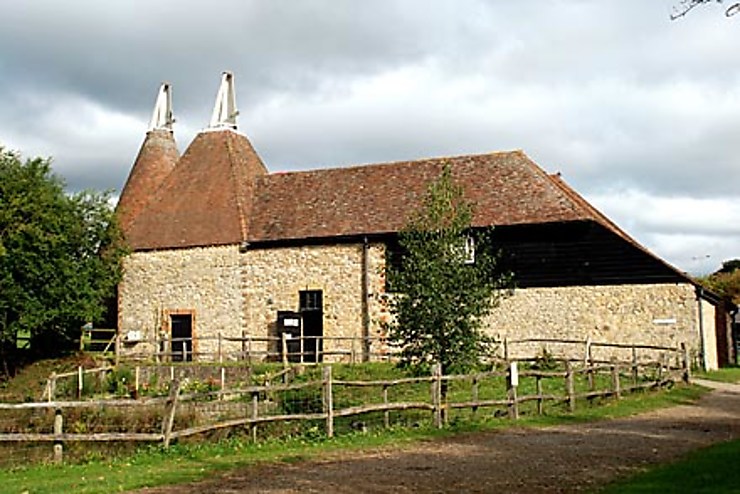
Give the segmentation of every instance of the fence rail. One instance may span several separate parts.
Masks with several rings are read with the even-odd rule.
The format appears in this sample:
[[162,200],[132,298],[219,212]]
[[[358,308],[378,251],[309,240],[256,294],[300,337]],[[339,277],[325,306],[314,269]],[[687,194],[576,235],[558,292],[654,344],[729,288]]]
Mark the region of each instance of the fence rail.
[[116,359],[125,361],[138,360],[149,360],[157,362],[190,361],[253,361],[257,360],[298,363],[323,363],[326,359],[355,363],[370,360],[387,360],[393,358],[397,352],[384,338],[372,337],[337,336],[303,336],[289,337],[285,332],[279,336],[253,336],[246,333],[239,337],[220,334],[209,336],[201,336],[197,338],[170,338],[168,334],[157,338],[144,338],[128,341],[121,335],[115,336]]
[[[373,413],[382,413],[384,427],[390,425],[390,412],[419,411],[430,412],[433,426],[442,427],[453,410],[469,410],[474,413],[491,408],[503,408],[506,415],[515,421],[520,415],[522,405],[534,402],[536,413],[543,413],[545,403],[563,403],[572,413],[580,400],[593,400],[600,397],[620,398],[623,394],[642,389],[662,386],[680,379],[689,381],[689,363],[685,349],[668,349],[675,354],[649,362],[613,360],[607,364],[586,361],[572,362],[569,358],[558,361],[565,370],[519,368],[521,361],[508,361],[503,369],[459,375],[443,375],[438,364],[429,376],[370,381],[333,379],[332,365],[323,366],[321,377],[304,382],[245,386],[202,393],[186,392],[185,382],[176,377],[170,381],[168,396],[142,399],[123,399],[59,401],[49,394],[49,402],[0,404],[0,413],[34,410],[54,411],[52,434],[33,431],[0,433],[0,442],[53,442],[55,461],[62,461],[64,442],[146,441],[161,442],[167,447],[174,440],[218,430],[247,427],[256,441],[259,426],[267,423],[291,421],[324,421],[327,436],[334,436],[335,420]],[[126,408],[155,410],[160,418],[160,431],[104,432],[71,433],[64,430],[64,415],[85,408]],[[348,390],[365,387],[377,388],[380,396],[377,402],[352,403],[342,402]],[[427,385],[427,398],[417,394],[408,399],[391,399],[390,391],[398,387]],[[292,392],[320,404],[286,412],[280,405],[290,398]],[[189,421],[176,418],[184,410],[196,410],[206,415],[205,423],[179,428],[175,426]],[[234,410],[242,416],[221,419],[221,410],[213,417],[207,416],[206,409],[213,406]],[[521,383],[529,381],[529,391],[534,381],[534,390],[521,394]],[[455,395],[443,393],[454,384],[456,388]],[[89,373],[107,371],[111,368],[91,369]],[[584,389],[577,390],[575,384],[579,379]],[[484,384],[489,396],[480,396]],[[86,373],[77,371],[76,375],[81,378]],[[494,396],[490,394],[494,388],[498,390]],[[397,397],[408,397],[400,392]]]
[[[144,338],[127,342],[122,335],[115,336],[116,361],[149,361],[161,363],[194,361],[205,362],[215,362],[268,361],[288,363],[360,362],[394,360],[402,349],[391,344],[386,338],[350,336],[288,336],[285,332],[278,336],[255,336],[244,332],[241,337],[219,334],[192,338],[171,338],[167,334],[157,338]],[[495,359],[527,361],[540,358],[542,353],[549,353],[554,357],[606,363],[617,355],[620,359],[631,354],[633,360],[651,359],[655,353],[672,353],[677,359],[683,350],[683,344],[672,347],[663,345],[601,342],[584,339],[532,338],[514,339],[504,338],[491,344],[490,355]]]

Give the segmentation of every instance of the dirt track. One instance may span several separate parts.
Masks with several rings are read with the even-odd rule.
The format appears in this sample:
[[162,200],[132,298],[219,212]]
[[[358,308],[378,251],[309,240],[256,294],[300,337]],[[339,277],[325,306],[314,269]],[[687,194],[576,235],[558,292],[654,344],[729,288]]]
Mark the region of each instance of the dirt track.
[[678,406],[619,420],[536,429],[520,429],[464,435],[405,446],[401,449],[387,448],[347,454],[334,454],[324,459],[292,464],[269,465],[245,468],[196,483],[136,491],[140,494],[195,494],[256,492],[273,493],[319,492],[323,493],[452,492],[497,492],[501,493],[572,492],[588,490],[647,465],[667,461],[690,450],[716,442],[740,437],[740,386],[701,382],[716,388],[694,405]]

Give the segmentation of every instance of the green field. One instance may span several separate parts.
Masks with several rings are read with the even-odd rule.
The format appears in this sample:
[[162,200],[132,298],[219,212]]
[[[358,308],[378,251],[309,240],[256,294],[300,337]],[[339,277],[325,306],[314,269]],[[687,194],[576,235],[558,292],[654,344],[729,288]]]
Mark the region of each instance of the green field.
[[740,457],[740,439],[715,445],[692,452],[676,462],[654,468],[630,478],[613,484],[601,491],[602,494],[681,493],[691,494],[702,493],[723,494],[740,493],[740,469],[737,464]]

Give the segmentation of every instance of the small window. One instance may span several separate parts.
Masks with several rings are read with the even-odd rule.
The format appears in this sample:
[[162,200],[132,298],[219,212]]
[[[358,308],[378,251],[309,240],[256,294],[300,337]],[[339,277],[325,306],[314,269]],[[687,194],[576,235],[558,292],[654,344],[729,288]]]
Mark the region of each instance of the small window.
[[472,236],[468,235],[464,237],[463,260],[464,264],[475,264],[475,242]]
[[467,235],[460,239],[459,243],[454,244],[451,248],[452,259],[463,264],[475,264],[475,242],[473,236]]
[[307,290],[305,291],[299,291],[299,307],[301,311],[310,310],[322,310],[322,290]]

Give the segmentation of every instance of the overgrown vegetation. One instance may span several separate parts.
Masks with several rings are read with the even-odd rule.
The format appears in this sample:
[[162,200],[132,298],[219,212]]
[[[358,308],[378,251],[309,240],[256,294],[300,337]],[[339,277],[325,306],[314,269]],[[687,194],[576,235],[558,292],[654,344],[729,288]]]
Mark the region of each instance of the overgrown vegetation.
[[39,158],[22,160],[20,155],[0,148],[0,372],[10,376],[21,362],[22,354],[19,349],[19,336],[29,339],[33,358],[54,356],[73,348],[81,327],[87,321],[98,322],[106,309],[106,300],[113,296],[120,277],[120,260],[125,252],[108,195],[88,191],[67,195],[62,180],[52,173],[50,160]]
[[740,304],[740,259],[734,259],[723,262],[722,267],[715,272],[707,276],[700,278],[699,281],[711,290],[724,297],[736,304]]

